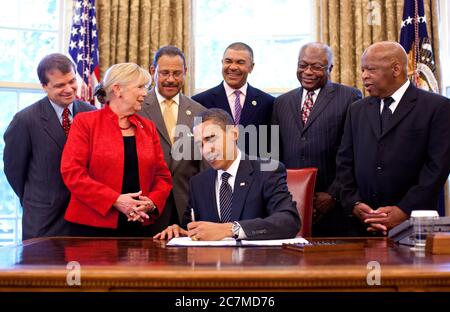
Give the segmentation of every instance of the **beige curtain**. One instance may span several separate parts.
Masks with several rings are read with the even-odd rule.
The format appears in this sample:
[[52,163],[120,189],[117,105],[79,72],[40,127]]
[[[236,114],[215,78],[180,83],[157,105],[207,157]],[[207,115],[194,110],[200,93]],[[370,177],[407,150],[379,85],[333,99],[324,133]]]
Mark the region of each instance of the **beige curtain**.
[[148,69],[153,59],[154,54],[159,47],[166,45],[175,45],[184,52],[189,65],[190,56],[189,49],[191,34],[190,24],[191,0],[97,0],[96,5],[99,40],[100,78],[109,66],[122,62],[134,62]]
[[[363,91],[363,86],[360,77],[360,68],[361,56],[365,48],[375,42],[386,40],[398,42],[403,12],[403,0],[316,0],[316,15],[317,25],[316,34],[318,41],[324,42],[330,45],[334,54],[334,67],[331,75],[333,81],[356,87]],[[425,10],[427,21],[428,33],[432,40],[437,67],[436,76],[440,84],[440,72],[438,34],[438,14],[437,5],[439,0],[424,0]]]

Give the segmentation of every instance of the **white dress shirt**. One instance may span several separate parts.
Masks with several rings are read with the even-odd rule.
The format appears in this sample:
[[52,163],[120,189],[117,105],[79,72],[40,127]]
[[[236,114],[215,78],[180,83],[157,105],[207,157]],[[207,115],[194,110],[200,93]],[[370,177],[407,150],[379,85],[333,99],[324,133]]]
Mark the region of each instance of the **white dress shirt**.
[[[389,107],[393,114],[398,105],[400,101],[410,84],[410,82],[408,78],[407,81],[398,89],[390,96],[394,99],[394,101]],[[384,106],[384,101],[382,98],[381,102],[383,105],[380,105],[380,113],[381,115]]]
[[[302,111],[303,106],[306,99],[307,94],[309,91],[304,88],[303,89],[301,104],[300,111]],[[314,90],[314,95],[312,97],[313,101],[313,105],[314,104],[321,89],[321,88]]]
[[[50,100],[49,100],[52,106],[56,113],[61,125],[62,125],[63,115],[64,108],[57,104],[56,104]],[[71,123],[73,120],[73,103],[72,103],[68,105],[69,113],[69,119]]]
[[[175,120],[178,120],[178,113],[180,100],[180,96],[178,92],[172,99],[174,103],[171,108],[172,112],[174,115]],[[157,88],[155,88],[155,91],[158,102],[159,103],[162,115],[164,115],[164,111],[166,108],[165,102],[164,104],[163,102],[164,100],[168,100],[159,93]]]

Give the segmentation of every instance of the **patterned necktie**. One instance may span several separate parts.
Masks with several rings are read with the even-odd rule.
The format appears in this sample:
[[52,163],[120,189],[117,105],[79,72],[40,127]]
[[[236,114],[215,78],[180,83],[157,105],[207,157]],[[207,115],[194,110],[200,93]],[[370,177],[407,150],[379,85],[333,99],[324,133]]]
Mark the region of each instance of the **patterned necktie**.
[[69,117],[69,110],[66,106],[66,108],[64,108],[62,116],[62,127],[64,131],[66,136],[68,136],[70,129],[71,123]]
[[314,91],[308,91],[304,102],[302,108],[301,115],[304,126],[305,125],[308,119],[312,109],[314,103],[313,101]]
[[229,183],[228,184],[228,180],[231,176],[228,172],[223,172],[221,176],[222,183],[221,184],[219,192],[220,213],[221,217],[221,221],[222,223],[226,223],[231,221],[231,217],[232,201],[233,196],[232,189]]
[[163,117],[167,131],[169,135],[169,139],[173,145],[174,137],[174,132],[176,125],[176,120],[172,110],[173,105],[174,101],[171,99],[169,100],[167,99],[162,102],[166,105],[165,106],[163,114]]
[[392,116],[392,112],[390,108],[389,108],[391,104],[395,101],[392,97],[388,97],[383,100],[383,109],[381,115],[380,122],[381,120],[381,133],[384,133],[386,130],[389,122]]
[[235,103],[235,125],[237,125],[239,124],[242,110],[240,99],[241,90],[235,90],[234,92],[236,96]]

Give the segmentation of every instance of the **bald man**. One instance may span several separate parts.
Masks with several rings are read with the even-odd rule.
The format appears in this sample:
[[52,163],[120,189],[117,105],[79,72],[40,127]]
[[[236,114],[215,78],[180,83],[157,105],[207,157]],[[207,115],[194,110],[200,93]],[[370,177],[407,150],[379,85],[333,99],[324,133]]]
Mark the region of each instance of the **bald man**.
[[341,236],[345,234],[344,219],[343,213],[338,200],[339,190],[333,182],[336,174],[336,154],[342,138],[347,109],[352,102],[361,99],[361,92],[357,89],[329,81],[333,63],[333,57],[330,47],[322,43],[313,42],[302,46],[299,53],[297,69],[297,78],[301,86],[282,95],[275,100],[272,116],[272,124],[280,126],[280,159],[288,169],[315,167],[319,169],[315,188],[313,222],[312,231],[313,236]]
[[337,157],[337,177],[342,186],[341,198],[344,207],[353,218],[351,234],[362,236],[371,233],[386,235],[389,230],[408,218],[412,210],[436,209],[439,191],[450,173],[450,99],[417,88],[407,79],[407,56],[402,46],[395,42],[380,42],[372,45],[365,50],[362,57],[362,78],[364,86],[370,96],[352,104],[349,109],[342,141]]

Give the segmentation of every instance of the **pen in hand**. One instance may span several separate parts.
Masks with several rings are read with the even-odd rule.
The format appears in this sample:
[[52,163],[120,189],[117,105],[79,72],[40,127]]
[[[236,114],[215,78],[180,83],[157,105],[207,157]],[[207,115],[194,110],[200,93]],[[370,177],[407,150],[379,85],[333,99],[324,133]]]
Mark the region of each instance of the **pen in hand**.
[[194,222],[195,222],[195,217],[194,210],[195,209],[191,208],[191,221]]

